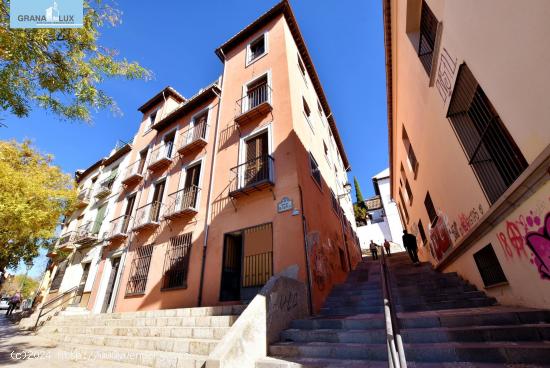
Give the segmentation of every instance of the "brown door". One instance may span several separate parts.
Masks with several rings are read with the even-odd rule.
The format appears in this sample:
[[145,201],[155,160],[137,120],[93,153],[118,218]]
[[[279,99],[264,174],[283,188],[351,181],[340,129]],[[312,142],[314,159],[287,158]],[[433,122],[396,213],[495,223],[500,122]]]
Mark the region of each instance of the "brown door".
[[127,204],[125,212],[125,216],[123,220],[123,225],[122,223],[121,231],[122,233],[126,233],[130,220],[135,202],[136,195],[135,194],[130,197],[127,198]]
[[244,186],[252,185],[263,180],[269,179],[269,168],[267,159],[268,151],[268,136],[267,132],[265,132],[246,141],[246,162],[244,176]]
[[115,258],[113,259],[112,260],[112,264],[111,273],[110,273],[106,291],[105,296],[102,307],[101,313],[105,313],[110,305],[114,290],[114,285],[118,271],[119,266],[120,262],[120,258]]
[[197,198],[199,181],[201,168],[201,164],[200,163],[191,167],[186,170],[186,176],[184,186],[184,193],[183,202],[184,208],[195,207]]
[[88,276],[90,268],[90,263],[86,263],[84,264],[83,265],[83,273],[80,281],[79,286],[73,305],[77,305],[81,302],[84,291],[85,286]]
[[137,173],[141,174],[143,172],[146,160],[147,154],[147,150],[144,150],[140,152],[140,158],[139,165]]
[[165,187],[165,180],[162,181],[157,183],[155,186],[152,202],[150,216],[151,221],[156,222],[159,218],[161,205]]

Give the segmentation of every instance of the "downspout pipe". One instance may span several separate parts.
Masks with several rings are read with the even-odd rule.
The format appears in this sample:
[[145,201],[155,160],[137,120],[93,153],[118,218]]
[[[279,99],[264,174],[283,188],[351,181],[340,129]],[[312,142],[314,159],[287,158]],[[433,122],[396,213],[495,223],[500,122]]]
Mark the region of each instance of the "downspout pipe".
[[[216,115],[216,122],[214,132],[214,142],[212,148],[212,156],[210,168],[210,173],[209,188],[207,198],[207,204],[205,221],[203,233],[203,248],[201,264],[201,269],[199,286],[197,304],[200,308],[202,304],[202,294],[204,282],[204,276],[208,241],[209,227],[209,223],[211,219],[211,199],[213,190],[214,176],[214,171],[216,160],[216,154],[218,143],[218,138],[219,122],[222,100],[221,95],[214,91],[214,92],[218,97],[218,107]],[[223,74],[220,78],[220,89],[223,89]],[[225,62],[224,64],[224,73],[225,71]]]
[[303,203],[303,198],[302,189],[300,185],[298,185],[299,192],[300,196],[300,206],[302,222],[302,227],[304,243],[304,247],[306,266],[307,286],[309,312],[311,316],[313,313],[312,289],[311,286],[311,273],[309,255],[307,247],[307,225]]

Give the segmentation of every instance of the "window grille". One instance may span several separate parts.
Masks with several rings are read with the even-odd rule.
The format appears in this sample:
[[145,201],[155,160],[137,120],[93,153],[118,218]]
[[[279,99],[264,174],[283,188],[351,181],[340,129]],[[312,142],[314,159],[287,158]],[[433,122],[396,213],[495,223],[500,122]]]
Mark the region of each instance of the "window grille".
[[482,188],[490,203],[494,203],[529,165],[502,122],[493,106],[466,64],[461,64],[447,114],[455,133],[463,148],[469,162]]
[[163,289],[181,287],[187,287],[187,278],[190,254],[192,245],[192,233],[186,233],[171,238],[166,251],[164,268]]
[[400,209],[401,208],[405,216],[406,223],[410,222],[409,221],[409,215],[406,207],[406,203],[403,196],[402,191],[403,190],[399,189],[399,195],[401,203]]
[[138,248],[135,253],[131,268],[130,275],[127,286],[126,294],[140,294],[145,292],[147,281],[150,264],[153,250],[153,244],[148,244],[150,245],[145,245]]
[[507,282],[507,280],[500,264],[492,246],[492,244],[489,244],[477,252],[473,255],[475,262],[485,286],[490,286],[498,284]]
[[322,186],[321,175],[318,165],[318,164],[312,155],[310,154],[309,158],[310,160],[310,164],[311,174],[312,176],[319,186]]
[[418,222],[418,228],[423,244],[426,244],[427,242],[426,234],[425,233],[422,222],[420,219]]
[[421,14],[418,53],[421,62],[428,75],[431,74],[433,54],[434,51],[438,22],[432,11],[427,5],[423,0]]
[[428,214],[431,224],[435,223],[437,219],[437,213],[432,201],[429,191],[426,195],[424,202],[426,210]]

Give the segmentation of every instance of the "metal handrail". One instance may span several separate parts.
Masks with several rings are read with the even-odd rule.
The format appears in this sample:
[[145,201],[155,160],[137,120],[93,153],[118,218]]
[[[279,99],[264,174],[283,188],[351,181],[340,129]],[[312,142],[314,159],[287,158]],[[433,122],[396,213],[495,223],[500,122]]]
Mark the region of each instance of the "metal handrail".
[[76,235],[76,232],[74,231],[70,231],[65,233],[60,236],[57,242],[57,245],[58,247],[71,242],[73,241]]
[[234,188],[237,190],[251,186],[264,181],[273,181],[274,171],[273,165],[274,159],[271,155],[261,155],[236,166],[230,169],[234,174],[236,178],[232,179]]
[[180,141],[178,145],[178,150],[200,139],[206,139],[206,132],[209,125],[204,121],[192,126],[191,126],[184,130],[179,134],[180,138]]
[[147,224],[156,223],[160,222],[161,217],[162,213],[161,209],[163,205],[163,203],[159,201],[154,201],[137,208],[134,221],[133,230]]
[[201,188],[193,184],[192,186],[185,188],[179,190],[168,195],[168,199],[169,203],[168,205],[167,214],[172,214],[185,209],[196,208],[198,196]]
[[387,268],[384,250],[381,246],[380,267],[381,272],[384,309],[387,343],[389,367],[396,368],[407,368],[407,364],[401,335],[398,321],[394,307],[395,307],[389,282],[389,274]]
[[132,176],[137,174],[141,174],[140,165],[143,159],[139,159],[128,165],[124,175],[124,180]]
[[236,101],[238,108],[239,114],[244,114],[253,109],[259,106],[264,103],[271,103],[271,94],[272,90],[267,82],[259,85],[249,90],[245,96]]
[[171,142],[167,144],[166,142],[162,142],[159,146],[152,150],[150,154],[149,165],[155,164],[156,163],[163,159],[171,159],[173,154],[174,146],[174,142]]
[[130,222],[132,218],[133,217],[127,214],[124,214],[110,221],[110,226],[109,231],[107,236],[108,238],[112,237],[117,234],[127,234],[129,229]]
[[[34,329],[35,328],[37,328],[40,318],[51,312],[52,310],[56,309],[57,305],[51,308],[45,312],[44,311],[45,308],[48,307],[55,302],[62,299],[68,295],[78,290],[79,286],[76,286],[64,292],[41,306],[39,314],[35,323]],[[73,297],[77,294],[70,296]],[[63,301],[62,306],[64,303]]]

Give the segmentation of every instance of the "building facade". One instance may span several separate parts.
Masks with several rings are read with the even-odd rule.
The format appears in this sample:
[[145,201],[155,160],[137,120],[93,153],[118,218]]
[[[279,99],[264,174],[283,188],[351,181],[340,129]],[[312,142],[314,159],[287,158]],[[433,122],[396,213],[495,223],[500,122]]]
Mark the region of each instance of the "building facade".
[[550,155],[550,107],[545,97],[550,74],[543,71],[550,57],[550,48],[546,39],[549,29],[547,18],[550,13],[550,3],[543,1],[531,1],[528,7],[520,7],[513,1],[384,0],[384,15],[387,80],[391,185],[391,195],[397,201],[404,223],[409,231],[417,235],[422,259],[431,261],[436,268],[445,272],[455,272],[496,298],[503,304],[545,308],[550,304],[550,185],[549,181]]
[[367,199],[364,202],[369,217],[366,221],[366,225],[358,226],[357,233],[363,253],[368,253],[370,241],[373,240],[376,244],[382,245],[386,239],[391,243],[391,252],[404,251],[402,242],[403,226],[398,211],[396,203],[392,200],[390,192],[390,176],[388,168],[373,176],[372,180],[375,196]]
[[350,166],[329,105],[289,4],[283,0],[217,49],[216,54],[223,64],[223,75],[188,99],[169,86],[140,107],[142,119],[119,177],[122,186],[109,210],[112,214],[99,254],[95,276],[87,276],[91,289],[86,308],[94,312],[128,311],[240,303],[252,299],[271,276],[283,271],[306,283],[312,310],[318,310],[333,285],[344,280],[347,274],[361,259],[347,179]]

